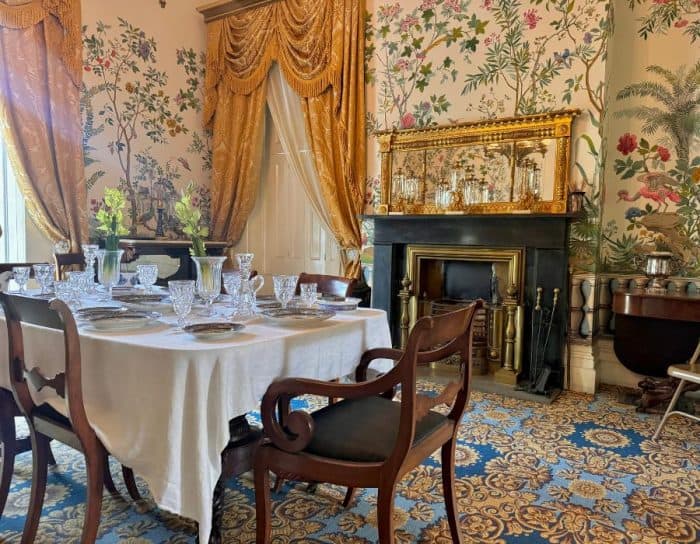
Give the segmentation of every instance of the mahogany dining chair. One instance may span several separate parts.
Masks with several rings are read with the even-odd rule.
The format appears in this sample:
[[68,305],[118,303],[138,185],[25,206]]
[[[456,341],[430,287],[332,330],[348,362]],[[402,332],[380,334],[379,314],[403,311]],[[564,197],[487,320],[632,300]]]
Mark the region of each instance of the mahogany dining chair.
[[318,292],[326,296],[333,296],[345,298],[351,294],[355,281],[354,279],[340,276],[313,274],[303,272],[299,274],[295,295],[300,295],[300,285],[303,283],[316,283]]
[[[50,301],[18,295],[0,293],[0,303],[4,311],[9,345],[10,379],[14,398],[29,427],[33,463],[32,484],[29,507],[21,542],[27,544],[34,542],[39,524],[47,480],[47,468],[50,453],[49,440],[54,439],[82,452],[86,458],[87,482],[86,510],[81,539],[82,544],[95,543],[99,523],[102,500],[103,486],[112,494],[117,494],[108,466],[108,453],[88,421],[83,400],[80,343],[76,324],[71,311],[65,303],[57,299]],[[22,324],[35,325],[63,332],[65,365],[63,371],[50,378],[45,376],[39,366],[27,368],[24,356],[25,351],[22,328]],[[30,391],[39,391],[46,388],[51,389],[65,402],[68,418],[48,403],[36,404]],[[141,500],[131,469],[123,466],[122,470],[129,495],[135,500]]]
[[[351,501],[356,487],[378,487],[377,515],[380,544],[394,543],[394,525],[393,514],[395,489],[400,479],[440,447],[442,460],[442,480],[447,516],[453,544],[462,543],[459,525],[454,471],[457,434],[470,392],[474,314],[484,303],[479,300],[467,307],[441,316],[425,317],[418,320],[409,336],[406,351],[384,348],[366,351],[357,368],[355,385],[291,378],[273,383],[264,395],[261,406],[264,439],[255,456],[254,465],[258,544],[269,544],[271,536],[270,472],[303,481],[321,481],[349,487],[344,505]],[[416,367],[456,355],[462,360],[461,379],[448,384],[437,396],[427,396],[417,392]],[[287,412],[281,425],[279,412],[288,408],[290,399],[306,394],[344,399],[311,413],[300,411]],[[366,382],[368,365],[374,359],[392,359],[397,361],[393,369],[376,379]],[[392,400],[396,386],[401,387],[401,401]],[[446,415],[433,409],[442,404],[450,406]]]

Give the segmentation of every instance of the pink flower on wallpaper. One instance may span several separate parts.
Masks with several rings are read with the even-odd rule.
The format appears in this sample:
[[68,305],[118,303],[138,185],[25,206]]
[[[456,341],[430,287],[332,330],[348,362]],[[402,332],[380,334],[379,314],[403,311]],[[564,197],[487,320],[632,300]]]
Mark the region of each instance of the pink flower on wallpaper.
[[484,45],[488,47],[489,46],[494,43],[498,42],[500,40],[500,36],[497,32],[493,32],[487,36],[484,40]]
[[402,32],[408,32],[410,29],[412,27],[419,24],[419,20],[416,16],[408,15],[402,20],[400,24],[400,28]]
[[386,4],[379,7],[379,12],[380,16],[386,19],[390,20],[396,17],[399,13],[401,9],[399,2],[392,4]]
[[683,20],[676,21],[673,25],[677,28],[682,28],[688,25],[689,23],[689,21],[685,19],[681,19]]
[[404,114],[401,120],[400,125],[401,123],[401,128],[406,129],[412,128],[415,127],[416,123],[416,119],[414,115],[412,113],[408,112],[408,113]]
[[531,29],[535,29],[539,21],[541,21],[542,17],[538,15],[536,9],[528,9],[523,14],[523,19],[526,25]]
[[482,0],[482,4],[481,5],[482,9],[489,10],[492,8],[493,4],[493,0]]
[[452,12],[459,13],[461,12],[461,5],[459,0],[445,0],[444,5],[445,8],[452,11]]
[[425,11],[431,9],[432,9],[436,6],[437,0],[423,0],[423,1],[420,7],[420,10]]
[[405,58],[401,58],[395,63],[394,68],[397,71],[406,71],[409,69],[410,65],[409,61]]
[[618,141],[617,150],[624,155],[628,155],[637,149],[637,139],[636,135],[630,133],[626,133],[620,136]]
[[662,146],[658,146],[657,148],[657,152],[661,161],[665,162],[669,160],[671,155],[670,156],[670,151],[666,148]]
[[415,55],[417,59],[421,60],[426,58],[426,54],[425,51],[416,51]]

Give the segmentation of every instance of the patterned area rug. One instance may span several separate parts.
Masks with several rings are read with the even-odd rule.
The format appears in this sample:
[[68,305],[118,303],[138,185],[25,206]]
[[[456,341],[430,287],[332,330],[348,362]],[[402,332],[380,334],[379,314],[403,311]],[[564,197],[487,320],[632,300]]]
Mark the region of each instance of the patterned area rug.
[[[649,440],[660,417],[637,414],[631,406],[618,403],[613,391],[604,391],[596,397],[567,393],[550,407],[489,394],[474,393],[461,430],[457,456],[458,496],[465,542],[512,544],[695,543],[700,539],[700,426],[680,417],[671,419],[658,443]],[[307,493],[305,484],[283,486],[274,503],[274,543],[294,542],[369,544],[376,542],[375,490],[366,490],[350,510],[339,505],[345,490],[322,484],[314,495]],[[405,478],[398,490],[395,511],[398,543],[450,543],[443,505],[439,457],[435,455]],[[195,524],[155,508],[151,500],[138,504],[105,495],[99,543],[194,543]],[[68,448],[53,446],[59,466],[52,468],[37,541],[47,543],[77,542],[82,526],[85,476],[82,457]],[[254,543],[255,521],[252,479],[247,475],[228,484],[224,525],[225,543]],[[19,542],[28,500],[32,457],[24,453],[17,461],[13,486],[0,527],[0,542]],[[115,465],[111,468],[123,496],[127,495]],[[312,408],[316,402],[307,399],[303,404]],[[435,387],[423,382],[424,390]]]

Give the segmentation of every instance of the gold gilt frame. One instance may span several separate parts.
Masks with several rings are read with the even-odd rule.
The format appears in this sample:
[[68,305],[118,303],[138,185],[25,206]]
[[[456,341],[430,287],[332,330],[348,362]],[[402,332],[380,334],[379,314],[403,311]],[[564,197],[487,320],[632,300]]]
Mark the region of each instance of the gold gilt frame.
[[[527,116],[468,123],[459,125],[416,129],[384,131],[377,133],[381,158],[381,195],[377,213],[434,214],[443,213],[488,214],[531,213],[564,214],[567,210],[571,164],[571,138],[573,121],[581,110],[560,111]],[[392,202],[393,156],[394,152],[427,151],[452,147],[489,146],[512,143],[515,150],[518,143],[542,142],[544,140],[555,140],[554,176],[551,200],[538,200],[527,193],[516,200],[469,204],[461,202],[447,210],[440,209],[434,204],[425,202],[407,205],[402,203]],[[510,156],[510,189],[512,198],[516,174],[515,151]]]

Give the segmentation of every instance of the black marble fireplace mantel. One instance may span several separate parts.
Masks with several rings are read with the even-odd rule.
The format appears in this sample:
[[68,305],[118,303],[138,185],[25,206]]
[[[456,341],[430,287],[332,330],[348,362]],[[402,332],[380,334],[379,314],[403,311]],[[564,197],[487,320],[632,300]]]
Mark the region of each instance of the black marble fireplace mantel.
[[[368,215],[361,218],[374,221],[374,253],[372,306],[387,311],[395,345],[399,342],[399,325],[400,309],[398,295],[401,288],[401,280],[406,273],[406,247],[413,244],[456,245],[490,248],[522,248],[525,254],[524,302],[526,319],[529,318],[537,287],[543,287],[546,302],[551,302],[552,292],[555,287],[561,290],[555,318],[559,325],[547,351],[547,357],[553,363],[561,360],[566,332],[568,263],[568,242],[569,226],[575,215],[525,214],[483,215]],[[526,341],[525,350],[529,349],[529,336],[526,329]]]

